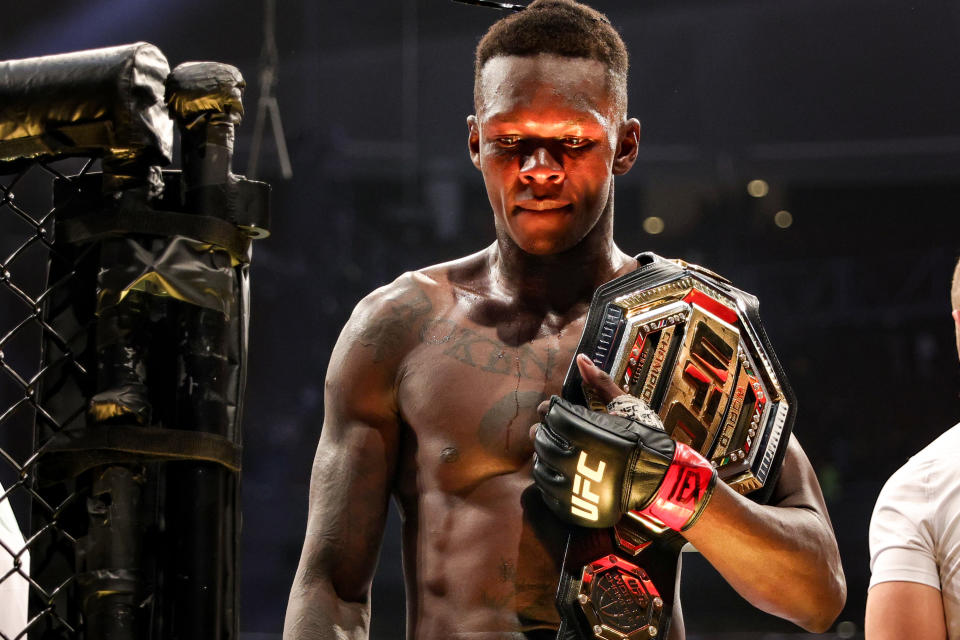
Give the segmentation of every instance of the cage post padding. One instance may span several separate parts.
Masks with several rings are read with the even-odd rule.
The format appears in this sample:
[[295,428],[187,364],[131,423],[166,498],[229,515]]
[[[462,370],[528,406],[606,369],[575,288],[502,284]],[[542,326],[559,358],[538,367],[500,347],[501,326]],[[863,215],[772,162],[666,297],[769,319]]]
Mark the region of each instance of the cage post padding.
[[[171,73],[161,52],[150,44],[132,45],[0,64],[0,136],[0,173],[27,172],[37,165],[56,175],[53,209],[36,224],[35,235],[50,249],[46,285],[29,320],[42,326],[40,373],[22,385],[26,403],[35,410],[33,455],[18,470],[30,480],[32,569],[29,638],[236,638],[238,634],[240,432],[246,365],[251,239],[268,236],[268,186],[231,174],[234,129],[242,116],[243,79],[236,68],[217,63],[187,63]],[[52,160],[73,156],[99,158],[104,171],[69,177],[47,169]],[[175,121],[180,131],[183,172],[160,170],[170,159]],[[3,204],[12,207],[13,187],[5,187]]]

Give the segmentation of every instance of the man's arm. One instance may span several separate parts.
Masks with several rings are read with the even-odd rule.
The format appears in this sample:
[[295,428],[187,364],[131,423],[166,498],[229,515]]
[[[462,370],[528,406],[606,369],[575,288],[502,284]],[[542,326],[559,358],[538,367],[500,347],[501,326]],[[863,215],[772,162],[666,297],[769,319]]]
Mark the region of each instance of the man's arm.
[[346,639],[367,639],[370,619],[370,588],[376,564],[398,458],[399,426],[396,387],[400,363],[416,324],[431,310],[430,302],[412,276],[408,275],[369,296],[357,306],[333,350],[325,384],[325,418],[312,472],[306,533],[299,566],[292,586],[284,626],[283,640]]
[[940,571],[937,548],[941,538],[941,515],[952,511],[938,495],[952,491],[956,485],[938,473],[942,468],[951,472],[955,463],[949,456],[928,456],[917,455],[889,478],[878,496],[870,522],[869,535],[871,582],[867,599],[865,627],[867,640],[883,640],[896,637],[924,640],[944,640],[947,635]]
[[[791,621],[810,631],[823,631],[831,625],[845,603],[846,587],[837,544],[815,473],[796,439],[791,438],[770,505],[760,505],[738,494],[723,482],[716,482],[712,494],[689,528],[684,528],[683,535],[719,572],[737,592],[759,609]],[[604,401],[608,402],[623,393],[610,376],[592,364],[588,358],[578,358],[578,365],[585,382],[593,387]]]
[[815,473],[797,440],[791,437],[782,468],[770,505],[758,505],[719,482],[700,519],[684,535],[718,571],[737,592],[759,609],[789,620],[810,631],[821,632],[829,628],[845,603],[846,586],[836,541]]
[[941,593],[938,589],[925,584],[913,582],[894,581],[876,584],[869,590],[866,607],[865,628],[865,640],[900,640],[907,638],[918,640],[945,640],[947,636],[945,618]]

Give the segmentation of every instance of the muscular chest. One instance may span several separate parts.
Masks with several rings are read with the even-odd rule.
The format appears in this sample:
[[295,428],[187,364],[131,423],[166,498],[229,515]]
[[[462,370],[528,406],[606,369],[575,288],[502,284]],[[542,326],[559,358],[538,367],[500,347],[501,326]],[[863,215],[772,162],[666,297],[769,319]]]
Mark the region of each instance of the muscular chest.
[[409,357],[399,391],[400,412],[415,442],[416,463],[421,476],[435,481],[442,490],[451,491],[474,485],[483,478],[515,471],[530,463],[533,450],[528,434],[530,428],[538,419],[536,409],[540,402],[559,392],[580,336],[583,320],[578,320],[557,331],[526,327],[523,332],[508,323],[486,327],[452,313],[428,321],[420,330],[420,344]]

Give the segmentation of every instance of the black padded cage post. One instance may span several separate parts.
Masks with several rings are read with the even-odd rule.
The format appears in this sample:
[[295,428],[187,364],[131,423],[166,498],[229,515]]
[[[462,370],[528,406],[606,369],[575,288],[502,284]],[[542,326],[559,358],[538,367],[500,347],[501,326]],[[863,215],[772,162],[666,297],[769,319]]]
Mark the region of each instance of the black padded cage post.
[[[138,44],[0,64],[0,173],[12,176],[1,187],[0,220],[9,212],[27,222],[24,241],[0,265],[0,291],[9,290],[22,302],[21,319],[1,317],[0,345],[32,327],[38,339],[17,369],[0,359],[0,369],[16,382],[14,393],[0,396],[0,430],[23,427],[24,417],[33,423],[32,443],[19,456],[4,450],[0,437],[0,456],[14,472],[15,481],[5,485],[0,501],[24,498],[18,525],[26,540],[20,549],[0,547],[13,558],[13,570],[0,579],[29,580],[29,622],[0,638],[237,638],[238,630],[240,430],[246,361],[251,239],[268,235],[268,186],[231,174],[234,128],[242,116],[243,79],[235,68],[216,63],[187,63],[170,72],[164,55],[150,44]],[[53,175],[53,208],[39,216],[19,206],[15,193],[25,176],[38,171]],[[47,274],[33,294],[18,285],[12,268],[33,245],[46,250]],[[183,172],[160,171],[171,159],[175,120],[180,130]],[[69,177],[57,168],[59,158],[89,157],[78,174]],[[102,173],[90,172],[94,159],[101,160]]]

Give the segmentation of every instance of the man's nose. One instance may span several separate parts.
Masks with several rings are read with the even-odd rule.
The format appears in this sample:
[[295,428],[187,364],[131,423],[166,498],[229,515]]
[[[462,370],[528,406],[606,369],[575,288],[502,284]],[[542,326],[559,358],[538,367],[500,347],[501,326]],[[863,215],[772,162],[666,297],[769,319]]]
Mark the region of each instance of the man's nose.
[[520,180],[527,184],[559,184],[564,178],[563,167],[545,147],[538,147],[524,159],[520,171]]

